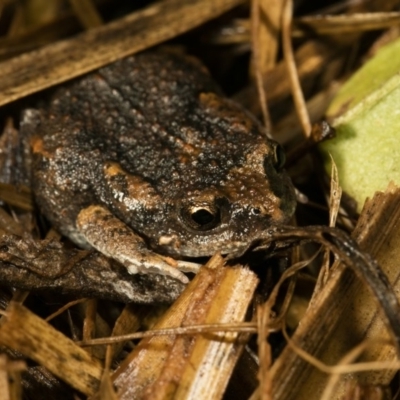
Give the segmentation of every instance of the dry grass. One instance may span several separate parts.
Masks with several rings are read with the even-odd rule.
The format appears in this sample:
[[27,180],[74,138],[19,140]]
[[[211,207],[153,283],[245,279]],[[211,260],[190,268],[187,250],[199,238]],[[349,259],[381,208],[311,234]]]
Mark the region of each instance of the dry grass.
[[329,9],[319,10],[305,2],[253,0],[250,4],[240,0],[163,0],[137,10],[126,10],[121,1],[97,0],[18,1],[0,0],[0,118],[4,134],[0,140],[1,187],[0,230],[0,304],[0,400],[25,398],[158,399],[282,399],[394,399],[399,386],[392,380],[400,364],[382,310],[368,288],[331,253],[312,246],[297,247],[287,257],[287,270],[279,274],[277,260],[249,260],[255,272],[240,265],[226,267],[224,259],[216,254],[186,288],[171,279],[156,280],[135,304],[128,292],[115,290],[114,281],[137,287],[125,270],[100,254],[76,249],[42,224],[27,187],[17,187],[11,182],[16,160],[5,157],[18,139],[18,115],[27,97],[138,51],[163,43],[181,47],[203,59],[228,94],[258,116],[290,153],[291,176],[305,194],[296,216],[299,223],[337,225],[350,232],[363,249],[375,256],[396,292],[400,293],[399,243],[400,191],[393,185],[367,202],[359,217],[348,199],[341,196],[340,182],[333,178],[331,190],[315,152],[316,132],[322,130],[311,126],[322,119],[332,97],[345,80],[382,45],[399,37],[398,1],[332,2]]

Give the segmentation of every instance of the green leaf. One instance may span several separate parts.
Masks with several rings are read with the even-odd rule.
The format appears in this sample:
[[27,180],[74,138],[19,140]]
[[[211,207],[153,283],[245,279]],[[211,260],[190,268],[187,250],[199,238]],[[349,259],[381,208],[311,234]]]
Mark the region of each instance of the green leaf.
[[380,49],[376,56],[368,62],[345,83],[332,102],[327,112],[327,116],[337,131],[337,137],[320,145],[321,152],[324,157],[325,167],[329,174],[331,167],[330,153],[333,157],[339,172],[339,182],[343,189],[356,200],[360,211],[366,198],[372,196],[376,191],[386,189],[390,180],[400,185],[400,39],[396,41]]

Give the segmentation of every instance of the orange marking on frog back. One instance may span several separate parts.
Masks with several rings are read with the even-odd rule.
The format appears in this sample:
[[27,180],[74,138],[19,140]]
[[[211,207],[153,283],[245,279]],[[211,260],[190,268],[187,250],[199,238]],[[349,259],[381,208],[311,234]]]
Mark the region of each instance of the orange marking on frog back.
[[[145,201],[148,208],[155,207],[160,200],[158,194],[154,190],[151,185],[140,177],[130,174],[122,169],[121,164],[114,162],[109,162],[104,165],[104,175],[110,187],[116,192],[120,192],[127,189],[127,197],[135,200]],[[117,176],[123,177],[125,186],[121,186],[121,182],[111,179]]]
[[206,92],[202,92],[199,96],[199,101],[202,106],[207,109],[215,115],[225,119],[230,120],[231,125],[232,129],[244,132],[242,133],[247,133],[253,128],[254,122],[245,112],[234,103],[227,99],[221,97],[214,93]]
[[104,170],[106,177],[110,177],[121,174],[126,175],[126,173],[121,167],[119,163],[112,162],[108,162],[104,167]]
[[47,158],[51,158],[52,156],[52,154],[45,149],[43,139],[37,136],[33,136],[30,141],[30,146],[34,154],[40,154],[44,157]]

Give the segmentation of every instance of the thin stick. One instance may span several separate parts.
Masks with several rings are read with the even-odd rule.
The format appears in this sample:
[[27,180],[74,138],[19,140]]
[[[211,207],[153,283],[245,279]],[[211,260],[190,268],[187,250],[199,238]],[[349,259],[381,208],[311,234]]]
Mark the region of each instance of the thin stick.
[[87,298],[84,298],[80,299],[69,302],[52,314],[45,319],[46,322],[48,322],[64,312],[65,311],[71,307],[77,304],[79,304],[88,300]]
[[229,324],[214,324],[196,325],[185,327],[180,327],[156,330],[152,330],[143,332],[138,332],[131,334],[117,336],[105,338],[100,338],[84,341],[77,342],[78,345],[83,346],[108,345],[122,341],[127,341],[135,339],[140,339],[146,337],[158,336],[175,335],[197,334],[201,333],[222,332],[226,332],[255,333],[257,332],[257,324],[252,322],[246,323],[241,322],[236,324],[233,323]]
[[304,134],[307,139],[311,133],[311,124],[304,97],[301,87],[295,63],[294,55],[291,40],[291,28],[293,8],[293,4],[292,0],[286,0],[285,6],[283,11],[282,20],[282,41],[284,57],[289,76],[290,83],[297,114],[303,129]]

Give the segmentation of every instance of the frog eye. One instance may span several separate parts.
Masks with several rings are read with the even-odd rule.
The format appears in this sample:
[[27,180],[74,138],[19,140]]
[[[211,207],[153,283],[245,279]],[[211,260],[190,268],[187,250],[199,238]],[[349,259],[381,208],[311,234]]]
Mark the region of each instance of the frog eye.
[[186,224],[190,227],[196,230],[202,231],[206,231],[211,229],[215,227],[220,221],[220,212],[218,208],[213,206],[205,205],[194,205],[187,207],[182,208],[182,216]]
[[282,146],[278,144],[274,147],[274,159],[273,164],[276,170],[279,171],[282,169],[285,163],[286,159],[285,152]]

